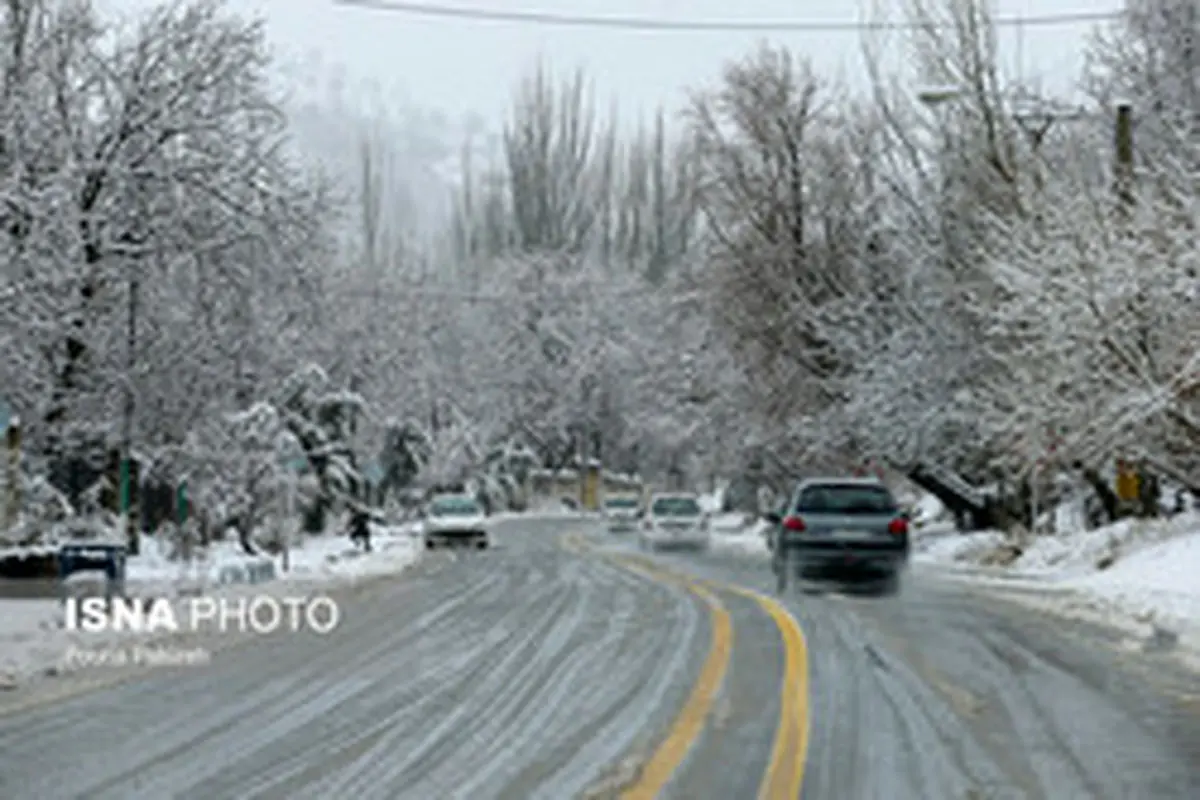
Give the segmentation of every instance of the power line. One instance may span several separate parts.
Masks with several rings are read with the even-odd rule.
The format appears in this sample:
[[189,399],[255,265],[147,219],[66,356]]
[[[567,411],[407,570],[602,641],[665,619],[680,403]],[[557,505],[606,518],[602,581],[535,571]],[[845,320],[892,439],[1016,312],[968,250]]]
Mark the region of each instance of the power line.
[[[334,4],[422,17],[561,27],[598,28],[653,32],[746,32],[769,33],[804,32],[859,32],[875,30],[915,30],[949,27],[933,23],[886,21],[783,21],[691,20],[627,16],[607,16],[577,15],[538,11],[502,11],[474,7],[448,6],[399,0],[334,0]],[[990,24],[1007,27],[1045,27],[1104,22],[1120,18],[1120,11],[1083,11],[1038,15],[993,17]]]

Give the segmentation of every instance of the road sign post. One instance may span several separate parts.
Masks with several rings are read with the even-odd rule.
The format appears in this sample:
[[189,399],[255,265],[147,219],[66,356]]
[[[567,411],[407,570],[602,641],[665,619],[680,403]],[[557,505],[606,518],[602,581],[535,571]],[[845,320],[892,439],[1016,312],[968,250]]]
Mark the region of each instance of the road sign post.
[[307,457],[293,452],[290,447],[284,446],[280,450],[281,479],[283,483],[278,506],[281,517],[277,533],[280,550],[282,572],[290,571],[290,545],[292,537],[292,526],[297,515],[298,499],[298,488],[297,481],[308,464]]
[[187,480],[182,480],[178,485],[176,491],[176,521],[181,531],[188,521],[189,511],[189,505],[187,485]]
[[177,485],[175,495],[175,517],[177,529],[177,534],[181,543],[184,561],[190,566],[193,561],[193,551],[195,542],[193,531],[189,524],[190,502],[188,496],[188,484],[186,479],[181,479]]

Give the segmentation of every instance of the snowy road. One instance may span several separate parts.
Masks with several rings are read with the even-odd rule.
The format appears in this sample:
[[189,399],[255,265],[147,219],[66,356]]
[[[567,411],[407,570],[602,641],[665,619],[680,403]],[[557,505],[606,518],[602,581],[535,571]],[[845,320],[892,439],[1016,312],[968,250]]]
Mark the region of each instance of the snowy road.
[[786,599],[808,642],[788,641],[788,626],[762,598],[742,593],[740,586],[769,593],[766,564],[748,556],[653,555],[653,575],[628,547],[602,535],[561,541],[581,523],[505,521],[495,552],[433,557],[401,577],[366,583],[343,597],[344,624],[324,640],[293,636],[220,651],[211,665],[150,673],[130,682],[6,715],[0,702],[0,796],[8,800],[74,798],[489,798],[649,797],[716,798],[788,797],[801,778],[806,800],[1012,798],[1187,798],[1200,796],[1200,709],[1183,695],[1196,681],[1167,663],[1125,653],[1105,632],[1051,622],[934,576],[915,574],[901,599],[804,595]]
[[[1200,797],[1200,679],[1166,655],[1144,654],[1110,630],[1036,615],[961,581],[946,580],[934,571],[914,570],[900,598],[874,598],[841,586],[817,595],[794,594],[784,601],[804,629],[809,659],[811,734],[803,784],[805,800],[885,798],[892,800],[1035,798],[1039,800],[1117,800]],[[773,581],[763,560],[716,553],[704,556],[660,555],[655,559],[708,578],[769,592]]]
[[[69,798],[381,798],[562,798],[579,796],[604,784],[646,787],[656,774],[670,777],[689,736],[696,736],[704,720],[679,711],[704,707],[693,694],[699,676],[712,683],[712,665],[729,651],[711,647],[714,629],[706,605],[685,587],[646,577],[597,556],[573,553],[561,545],[562,522],[504,522],[495,552],[432,557],[402,577],[377,581],[343,601],[343,625],[323,640],[294,635],[217,652],[212,664],[144,674],[137,680],[0,717],[0,795],[7,800]],[[723,722],[748,739],[729,740],[732,776],[713,764],[723,783],[753,796],[766,766],[776,722],[776,688]],[[777,678],[752,667],[752,678],[777,685]],[[762,633],[776,637],[769,619],[758,613]],[[768,639],[766,664],[779,660]],[[673,746],[656,747],[669,731]],[[631,765],[646,773],[639,784]]]

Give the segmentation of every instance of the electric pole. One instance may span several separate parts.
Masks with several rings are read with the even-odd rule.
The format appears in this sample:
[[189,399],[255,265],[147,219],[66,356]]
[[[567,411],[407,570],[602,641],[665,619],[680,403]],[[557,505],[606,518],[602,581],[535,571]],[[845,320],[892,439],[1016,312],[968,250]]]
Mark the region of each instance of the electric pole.
[[125,383],[119,482],[120,486],[119,497],[123,531],[129,555],[138,555],[140,548],[138,525],[133,512],[133,431],[136,403],[134,384],[137,359],[141,259],[145,257],[145,248],[154,246],[160,272],[164,265],[158,243],[153,241],[149,225],[150,213],[144,184],[137,187],[142,251],[126,259],[126,267],[129,271],[127,317]]

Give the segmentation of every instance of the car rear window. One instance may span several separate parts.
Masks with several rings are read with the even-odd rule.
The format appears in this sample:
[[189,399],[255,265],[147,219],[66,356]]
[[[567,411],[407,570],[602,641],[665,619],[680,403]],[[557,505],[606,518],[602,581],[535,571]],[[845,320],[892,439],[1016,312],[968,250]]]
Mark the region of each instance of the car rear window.
[[696,516],[702,512],[695,498],[685,497],[666,497],[655,499],[651,509],[653,514],[657,516]]
[[446,498],[435,500],[430,507],[430,513],[434,516],[457,516],[474,515],[479,513],[479,507],[476,502],[468,498]]
[[637,508],[639,501],[635,498],[614,498],[605,501],[605,508],[618,509],[624,510]]
[[880,514],[897,513],[898,507],[893,497],[885,487],[855,484],[820,484],[806,487],[802,490],[798,499],[796,509],[797,513]]

